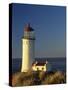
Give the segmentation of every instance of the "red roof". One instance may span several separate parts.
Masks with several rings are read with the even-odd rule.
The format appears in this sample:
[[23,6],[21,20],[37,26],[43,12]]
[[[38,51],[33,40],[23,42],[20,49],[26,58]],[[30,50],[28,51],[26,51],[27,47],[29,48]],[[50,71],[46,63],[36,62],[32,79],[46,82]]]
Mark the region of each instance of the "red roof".
[[41,62],[36,62],[38,63],[33,63],[32,66],[34,65],[38,66],[42,66],[46,64],[46,61],[45,63]]

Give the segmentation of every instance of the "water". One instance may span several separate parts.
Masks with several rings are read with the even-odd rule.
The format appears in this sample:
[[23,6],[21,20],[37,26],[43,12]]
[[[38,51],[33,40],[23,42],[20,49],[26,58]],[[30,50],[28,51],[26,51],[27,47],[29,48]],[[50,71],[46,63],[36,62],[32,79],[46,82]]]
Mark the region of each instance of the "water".
[[[36,58],[35,60],[43,62],[47,60],[51,65],[52,67],[52,71],[58,70],[61,71],[66,72],[66,58]],[[12,71],[13,73],[17,72],[21,70],[21,66],[22,60],[21,58],[15,58],[17,59],[13,59],[12,62]]]

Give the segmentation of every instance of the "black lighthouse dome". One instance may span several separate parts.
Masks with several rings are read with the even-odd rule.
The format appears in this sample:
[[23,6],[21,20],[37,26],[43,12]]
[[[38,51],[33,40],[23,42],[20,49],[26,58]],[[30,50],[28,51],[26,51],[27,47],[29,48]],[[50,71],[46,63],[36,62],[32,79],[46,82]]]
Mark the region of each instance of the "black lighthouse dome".
[[29,23],[25,26],[24,31],[24,37],[25,39],[29,39],[34,40],[35,39],[35,35],[34,30],[30,25]]
[[28,23],[24,29],[24,31],[28,32],[33,31],[35,30],[30,26],[30,23]]

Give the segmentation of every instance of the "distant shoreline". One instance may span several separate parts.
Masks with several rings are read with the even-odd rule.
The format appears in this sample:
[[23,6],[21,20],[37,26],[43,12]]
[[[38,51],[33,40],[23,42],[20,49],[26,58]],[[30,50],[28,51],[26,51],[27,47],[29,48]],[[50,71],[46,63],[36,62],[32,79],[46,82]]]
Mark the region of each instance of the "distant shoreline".
[[[45,59],[49,59],[52,58],[50,59],[59,58],[65,58],[66,60],[66,57],[40,57],[42,58],[37,57],[34,59],[43,59],[41,58]],[[23,59],[21,58],[11,58],[14,59]]]

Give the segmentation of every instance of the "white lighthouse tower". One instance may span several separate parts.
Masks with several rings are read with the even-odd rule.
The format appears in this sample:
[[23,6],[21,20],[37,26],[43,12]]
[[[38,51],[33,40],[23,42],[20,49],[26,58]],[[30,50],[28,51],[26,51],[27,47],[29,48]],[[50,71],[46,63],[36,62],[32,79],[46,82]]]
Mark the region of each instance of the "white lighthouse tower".
[[35,58],[34,51],[35,50],[34,46],[35,40],[34,30],[31,26],[30,28],[30,24],[26,25],[26,27],[24,29],[24,37],[22,39],[22,63],[21,72],[26,72],[31,69],[32,63],[33,62]]

